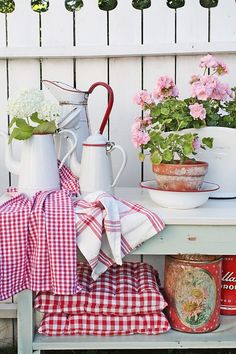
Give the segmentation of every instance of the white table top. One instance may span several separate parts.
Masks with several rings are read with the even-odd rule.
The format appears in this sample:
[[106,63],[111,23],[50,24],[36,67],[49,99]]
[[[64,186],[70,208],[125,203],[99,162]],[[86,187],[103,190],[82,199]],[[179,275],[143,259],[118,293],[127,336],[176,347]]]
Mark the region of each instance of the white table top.
[[200,207],[192,209],[184,210],[178,210],[165,208],[161,207],[156,204],[151,200],[147,191],[141,188],[124,187],[122,188],[117,188],[115,192],[116,192],[117,197],[140,204],[148,209],[156,212],[164,221],[168,225],[190,225],[188,224],[197,225],[236,225],[236,199],[209,199],[205,204]]

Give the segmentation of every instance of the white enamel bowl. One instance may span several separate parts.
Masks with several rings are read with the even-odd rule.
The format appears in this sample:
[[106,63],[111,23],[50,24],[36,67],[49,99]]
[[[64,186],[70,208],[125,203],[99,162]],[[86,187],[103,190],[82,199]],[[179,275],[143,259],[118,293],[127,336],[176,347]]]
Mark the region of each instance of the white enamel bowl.
[[150,181],[145,181],[140,184],[142,188],[146,189],[149,193],[150,197],[154,202],[160,206],[168,208],[177,209],[189,209],[196,208],[206,203],[212,192],[217,191],[220,187],[216,183],[203,182],[201,190],[197,191],[186,192],[170,191],[161,190],[157,188],[156,180],[148,180]]

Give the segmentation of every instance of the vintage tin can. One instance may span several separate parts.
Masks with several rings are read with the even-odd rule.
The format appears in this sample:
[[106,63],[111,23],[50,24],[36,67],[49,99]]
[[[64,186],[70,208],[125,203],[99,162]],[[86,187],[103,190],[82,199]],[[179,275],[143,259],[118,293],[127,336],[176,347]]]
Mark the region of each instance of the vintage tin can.
[[230,255],[228,255],[223,257],[222,266],[222,277],[221,298],[221,314],[226,315],[236,315],[236,256]]
[[188,255],[182,255],[178,256],[165,256],[164,290],[168,306],[166,310],[166,314],[172,328],[183,332],[196,333],[203,333],[212,331],[220,325],[220,308],[221,286],[222,260],[222,256]]

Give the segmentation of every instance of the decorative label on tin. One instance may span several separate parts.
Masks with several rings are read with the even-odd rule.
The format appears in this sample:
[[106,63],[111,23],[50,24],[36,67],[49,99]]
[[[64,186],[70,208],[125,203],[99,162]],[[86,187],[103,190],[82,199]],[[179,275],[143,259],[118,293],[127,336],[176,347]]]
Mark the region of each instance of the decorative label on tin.
[[195,267],[185,267],[182,273],[177,275],[179,280],[176,282],[175,295],[175,305],[180,319],[186,326],[195,327],[200,327],[208,322],[215,308],[216,302],[216,290],[215,283],[210,273],[200,268]]
[[166,256],[165,267],[165,281],[164,288],[166,297],[168,304],[166,311],[167,316],[172,328],[180,331],[194,333],[202,333],[211,331],[217,328],[220,323],[220,296],[221,274],[221,259],[207,259],[203,260],[181,259],[171,256]]

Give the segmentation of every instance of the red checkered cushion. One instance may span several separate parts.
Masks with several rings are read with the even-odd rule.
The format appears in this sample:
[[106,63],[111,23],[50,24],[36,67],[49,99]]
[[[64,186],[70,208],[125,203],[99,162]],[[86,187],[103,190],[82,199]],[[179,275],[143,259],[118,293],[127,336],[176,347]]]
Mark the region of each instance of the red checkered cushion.
[[96,315],[101,314],[109,315],[110,314],[123,316],[128,315],[145,314],[156,313],[165,308],[167,304],[159,290],[158,283],[158,272],[151,266],[144,263],[133,263],[129,262],[125,263],[121,266],[115,265],[111,267],[94,282],[91,278],[91,269],[86,263],[78,262],[78,280],[83,289],[78,293],[74,295],[55,295],[49,292],[42,292],[38,293],[35,299],[34,306],[38,311],[49,313],[59,313],[63,312],[69,314],[87,313]]
[[77,314],[78,315],[58,314],[46,314],[44,317],[38,330],[39,333],[50,336],[69,335],[95,335],[104,336],[119,335],[142,334],[157,334],[166,332],[171,328],[165,316],[161,311],[159,313],[147,315],[125,316],[103,315]]

